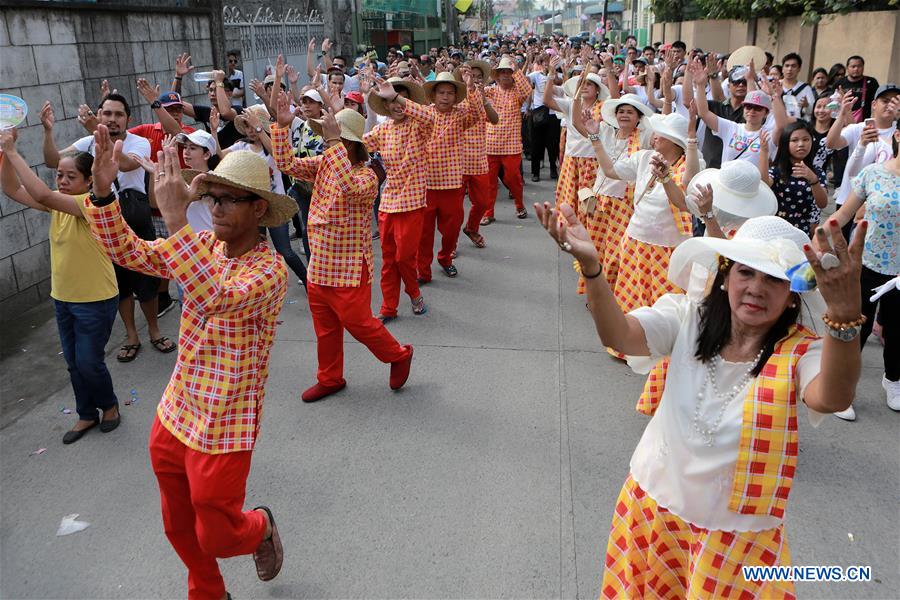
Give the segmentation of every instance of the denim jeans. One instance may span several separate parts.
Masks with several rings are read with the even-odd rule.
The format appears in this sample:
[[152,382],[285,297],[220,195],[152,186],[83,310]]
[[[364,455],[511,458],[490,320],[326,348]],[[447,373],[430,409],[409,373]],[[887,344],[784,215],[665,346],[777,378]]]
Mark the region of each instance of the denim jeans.
[[77,303],[55,300],[55,312],[63,354],[66,361],[75,397],[77,414],[81,420],[94,421],[99,419],[98,410],[109,410],[118,404],[110,374],[105,363],[105,347],[116,319],[119,300],[117,296],[103,301]]
[[308,237],[308,219],[311,203],[311,193],[297,184],[293,184],[288,191],[288,195],[293,198],[298,203],[300,219],[302,223],[302,228],[301,237],[305,255],[309,262],[311,255]]
[[285,223],[277,227],[269,227],[268,230],[276,251],[282,256],[289,267],[305,285],[307,274],[307,269],[300,257],[294,251],[290,243],[290,235],[288,223]]

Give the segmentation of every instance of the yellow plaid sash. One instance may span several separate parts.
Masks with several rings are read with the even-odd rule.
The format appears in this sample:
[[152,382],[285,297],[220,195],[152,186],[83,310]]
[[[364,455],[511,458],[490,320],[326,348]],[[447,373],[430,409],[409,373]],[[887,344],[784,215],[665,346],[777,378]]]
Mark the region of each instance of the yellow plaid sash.
[[[682,235],[687,235],[691,234],[693,229],[691,215],[688,211],[683,211],[670,202],[670,206],[676,226]],[[683,154],[676,163],[671,168],[674,182],[684,191],[686,187],[687,183],[683,181],[686,167],[685,158]]]

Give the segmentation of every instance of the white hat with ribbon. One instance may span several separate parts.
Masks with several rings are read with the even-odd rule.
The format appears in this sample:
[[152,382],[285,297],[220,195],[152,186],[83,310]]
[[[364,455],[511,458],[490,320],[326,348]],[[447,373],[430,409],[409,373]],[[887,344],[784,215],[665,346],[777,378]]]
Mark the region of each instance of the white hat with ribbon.
[[762,181],[758,167],[749,161],[736,161],[725,162],[721,169],[711,168],[699,172],[691,181],[687,188],[691,192],[701,185],[711,185],[713,192],[713,207],[740,218],[749,218],[775,214],[777,210],[777,199],[771,188]]

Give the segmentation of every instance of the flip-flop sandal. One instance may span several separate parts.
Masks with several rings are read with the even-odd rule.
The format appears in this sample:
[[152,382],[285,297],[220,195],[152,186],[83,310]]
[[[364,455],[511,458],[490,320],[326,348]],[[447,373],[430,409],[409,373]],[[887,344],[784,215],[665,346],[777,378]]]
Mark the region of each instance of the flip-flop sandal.
[[516,214],[517,218],[522,219],[524,219],[528,217],[527,209],[523,208],[519,210],[517,210]]
[[428,309],[423,296],[419,296],[417,299],[412,301],[412,310],[415,315],[422,315],[426,313]]
[[463,232],[471,241],[477,248],[482,248],[486,247],[486,243],[484,237],[480,233],[469,230],[464,229]]
[[136,344],[127,344],[120,347],[120,350],[116,357],[118,362],[126,363],[135,360],[141,348],[141,343]]
[[455,265],[451,265],[447,266],[442,266],[443,271],[447,276],[452,278],[458,276],[458,271]]
[[485,226],[489,225],[495,221],[495,217],[488,217],[486,216],[481,219],[480,224],[481,226]]
[[[154,348],[158,351],[162,353],[169,353],[174,351],[177,349],[177,345],[171,342],[169,338],[165,336],[153,340],[152,338],[150,341]],[[169,342],[170,346],[166,346],[166,342]]]

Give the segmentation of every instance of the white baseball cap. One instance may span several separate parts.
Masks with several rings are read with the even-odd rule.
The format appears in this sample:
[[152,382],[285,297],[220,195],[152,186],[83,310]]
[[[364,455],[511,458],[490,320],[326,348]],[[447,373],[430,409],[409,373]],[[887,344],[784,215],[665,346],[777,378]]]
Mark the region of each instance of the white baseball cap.
[[202,130],[196,130],[189,134],[181,133],[176,136],[176,142],[182,145],[186,144],[189,142],[198,146],[206,148],[210,151],[211,154],[216,154],[217,150],[216,142],[212,135]]

